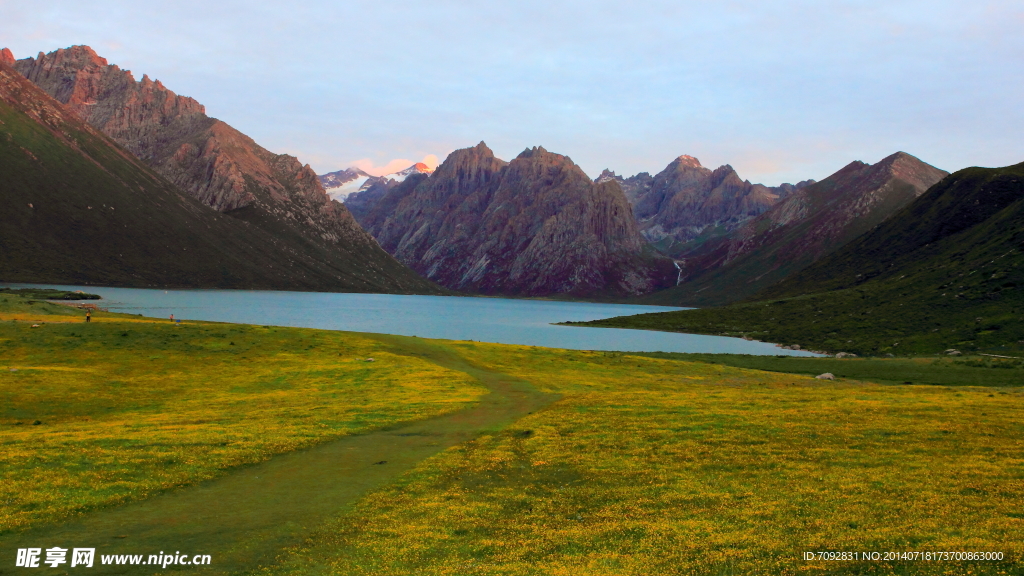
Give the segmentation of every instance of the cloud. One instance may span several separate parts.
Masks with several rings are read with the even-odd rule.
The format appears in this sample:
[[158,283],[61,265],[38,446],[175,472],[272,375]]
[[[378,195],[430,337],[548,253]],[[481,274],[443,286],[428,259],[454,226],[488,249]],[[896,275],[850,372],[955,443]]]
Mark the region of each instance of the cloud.
[[[401,158],[397,159],[393,159],[382,165],[376,165],[372,159],[368,158],[363,158],[350,163],[351,166],[358,168],[363,171],[372,176],[381,176],[394,173],[407,168],[417,163],[418,161]],[[435,168],[439,163],[437,155],[431,154],[427,154],[420,162],[427,165],[431,169]]]

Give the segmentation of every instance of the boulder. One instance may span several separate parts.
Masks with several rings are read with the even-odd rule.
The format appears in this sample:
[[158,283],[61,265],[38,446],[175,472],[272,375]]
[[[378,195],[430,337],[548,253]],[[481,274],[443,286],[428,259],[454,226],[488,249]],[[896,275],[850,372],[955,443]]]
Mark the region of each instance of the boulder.
[[824,373],[815,377],[816,379],[829,380],[835,380],[835,376],[831,373]]

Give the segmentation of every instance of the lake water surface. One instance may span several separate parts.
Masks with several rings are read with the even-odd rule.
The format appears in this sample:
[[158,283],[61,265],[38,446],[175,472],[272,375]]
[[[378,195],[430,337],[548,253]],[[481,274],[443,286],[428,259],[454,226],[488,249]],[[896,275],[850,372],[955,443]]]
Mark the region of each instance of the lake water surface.
[[[491,298],[271,291],[210,290],[166,290],[80,286],[46,285],[55,288],[100,294],[104,298],[98,305],[111,311],[168,318],[172,313],[176,318],[253,324],[383,333],[430,338],[530,345],[583,350],[685,352],[772,355],[781,354],[807,356],[809,352],[784,350],[771,344],[726,337],[622,329],[555,326],[553,322],[593,320],[610,317],[681,309],[665,307]],[[1,284],[12,287],[28,287],[24,284]]]

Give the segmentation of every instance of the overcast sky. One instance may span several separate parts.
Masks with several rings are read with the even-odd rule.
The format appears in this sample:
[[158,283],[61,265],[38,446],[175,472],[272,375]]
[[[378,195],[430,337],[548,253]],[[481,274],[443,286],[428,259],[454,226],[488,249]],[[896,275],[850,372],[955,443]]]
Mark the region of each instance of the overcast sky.
[[21,58],[76,44],[89,44],[112,63],[162,81],[168,88],[201,101],[210,115],[226,121],[273,152],[294,154],[321,174],[355,164],[378,168],[445,156],[451,151],[485,140],[500,158],[510,159],[535,144],[571,157],[592,177],[607,167],[625,175],[658,171],[681,153],[695,156],[708,167],[731,163],[743,178],[772,185],[826,176],[853,160],[874,162],[900,149],[948,171],[973,165],[1000,166],[1024,161],[1024,3],[1017,1],[653,1],[465,0],[414,2],[380,0],[240,2],[177,0],[173,2],[0,0],[0,43]]

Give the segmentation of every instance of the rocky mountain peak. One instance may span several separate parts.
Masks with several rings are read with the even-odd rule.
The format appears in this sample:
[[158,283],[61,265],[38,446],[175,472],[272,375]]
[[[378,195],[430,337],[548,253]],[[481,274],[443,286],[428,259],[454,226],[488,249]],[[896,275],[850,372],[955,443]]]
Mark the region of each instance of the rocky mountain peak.
[[864,168],[870,165],[862,161],[856,160],[851,162],[838,171],[836,174],[847,173],[851,173],[859,171]]
[[205,108],[194,99],[178,95],[144,75],[142,81],[136,82],[131,72],[110,64],[89,47],[83,44],[16,61],[15,68],[23,75],[91,124],[114,138],[136,155],[145,160],[151,157],[153,150],[146,147],[134,146],[133,140],[138,140],[140,127],[152,128],[166,127],[178,121],[193,122],[205,114]]
[[946,172],[936,168],[905,152],[897,152],[878,162],[875,167],[889,175],[912,185],[917,191],[918,196],[928,188],[946,175]]
[[623,191],[630,205],[635,206],[638,199],[648,193],[653,183],[653,177],[647,172],[641,172],[633,176],[626,178],[619,176],[613,171],[606,169],[595,180],[595,184],[601,184],[607,182],[613,181],[617,183]]
[[[399,264],[354,224],[330,227],[325,217],[347,215],[342,206],[305,195],[315,184],[307,167],[285,156],[268,157],[271,167],[295,200],[263,208],[254,206],[227,214],[217,213],[166,179],[9,65],[0,64],[0,101],[4,108],[0,141],[7,144],[0,152],[0,199],[6,210],[0,210],[0,265],[6,280],[68,284],[345,291],[367,292],[420,290],[437,293],[437,289]],[[218,179],[217,165],[238,167],[242,158],[216,154],[214,169],[202,165],[196,174]],[[182,134],[148,133],[140,126],[138,137],[153,137],[180,143]],[[349,235],[336,242],[323,241],[320,231]],[[263,177],[249,162],[245,176]]]
[[13,66],[15,62],[15,59],[10,49],[5,47],[0,52],[0,63]]
[[445,177],[458,179],[460,174],[464,175],[483,170],[487,172],[495,172],[508,163],[496,158],[493,152],[482,140],[477,146],[455,150],[435,169],[434,174],[439,178]]
[[433,170],[423,163],[416,163],[407,168],[389,175],[385,175],[384,178],[395,179],[393,180],[401,181],[410,176],[416,174],[429,174],[433,172]]
[[596,184],[566,156],[550,152],[539,146],[527,149],[508,164],[497,158],[482,142],[475,147],[453,151],[431,176],[408,180],[392,188],[359,220],[377,239],[381,246],[421,274],[443,285],[460,290],[491,294],[539,295],[563,293],[582,295],[605,294],[640,294],[673,284],[676,271],[670,260],[652,253],[642,240],[623,191],[615,181]]
[[369,174],[356,167],[350,167],[345,169],[321,175],[318,178],[325,189],[339,186],[351,182],[360,178],[370,178]]
[[875,166],[884,166],[888,168],[897,170],[901,167],[917,165],[921,163],[921,160],[910,154],[903,152],[897,152],[879,161]]
[[702,166],[698,159],[692,156],[688,155],[681,155],[674,161],[678,164],[696,168],[700,168]]
[[788,184],[772,187],[755,184],[741,178],[731,165],[725,164],[712,171],[692,156],[682,155],[673,160],[660,172],[652,178],[648,175],[642,179],[638,175],[621,182],[632,205],[643,235],[659,249],[668,254],[679,256],[686,243],[708,234],[718,235],[737,228],[747,221],[763,213],[799,187]]
[[725,164],[715,169],[711,175],[711,182],[712,188],[719,186],[726,180],[733,176],[738,181],[742,181],[732,166],[728,164]]
[[[104,58],[100,56],[90,47],[86,45],[74,45],[64,49],[58,49],[54,52],[50,53],[53,57],[53,64],[58,65],[69,63],[75,63],[79,65],[108,66],[108,61]],[[38,54],[44,56],[43,51]]]
[[688,295],[688,302],[704,304],[738,300],[774,283],[820,259],[883,222],[944,177],[946,173],[904,153],[896,153],[871,166],[856,160],[819,183],[801,183],[791,190],[788,196],[765,212],[724,236],[692,247],[687,253],[683,276],[687,279],[675,291]]
[[15,62],[16,70],[91,125],[104,133],[202,203],[216,210],[253,218],[258,226],[268,222],[276,232],[286,231],[303,242],[313,242],[328,250],[341,249],[375,250],[375,243],[358,225],[342,204],[332,201],[310,168],[291,156],[272,153],[228,124],[206,116],[204,107],[194,99],[178,95],[144,74],[137,83],[130,72],[109,64],[88,46],[73,46]]
[[[523,149],[525,150],[516,157],[518,158],[530,158],[537,155],[551,155],[544,147],[540,146],[535,146],[535,147]],[[554,156],[562,156],[557,154]]]

